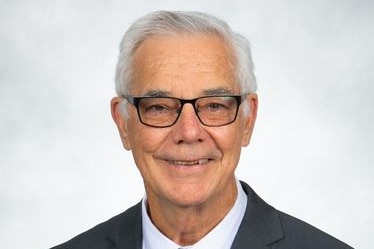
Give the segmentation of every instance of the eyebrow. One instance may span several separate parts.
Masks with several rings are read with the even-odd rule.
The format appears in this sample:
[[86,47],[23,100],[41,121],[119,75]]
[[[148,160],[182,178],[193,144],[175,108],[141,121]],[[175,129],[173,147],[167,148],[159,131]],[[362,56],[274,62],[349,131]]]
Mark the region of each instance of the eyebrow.
[[226,88],[220,87],[222,88],[216,88],[204,90],[203,93],[206,96],[213,96],[220,95],[231,94],[234,92],[231,89],[227,88]]
[[[223,87],[218,87],[220,88],[215,88],[204,90],[202,96],[216,96],[220,95],[233,94],[233,92],[231,89]],[[152,97],[165,97],[172,96],[172,94],[171,93],[167,91],[157,90],[149,90],[151,91],[147,91],[144,95],[141,96]]]
[[151,97],[160,97],[171,96],[171,93],[166,91],[158,90],[151,90],[147,92],[142,96]]

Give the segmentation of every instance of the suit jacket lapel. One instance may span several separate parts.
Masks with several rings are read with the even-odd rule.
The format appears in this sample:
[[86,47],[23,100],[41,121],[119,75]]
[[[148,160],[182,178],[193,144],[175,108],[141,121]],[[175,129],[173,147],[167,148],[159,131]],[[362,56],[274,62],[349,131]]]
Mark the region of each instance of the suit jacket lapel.
[[255,249],[268,248],[268,245],[273,243],[283,238],[283,232],[280,221],[279,216],[275,209],[266,203],[245,183],[241,182],[242,186],[248,197],[248,201],[245,215],[241,224],[238,232],[231,248],[234,249],[244,248],[251,249]]
[[110,240],[113,245],[113,249],[123,249],[127,248],[136,249],[142,249],[142,228],[141,207],[141,203],[139,203],[128,210],[127,210],[109,234],[107,238]]
[[[242,186],[248,197],[246,212],[233,243],[231,249],[240,249],[244,248],[249,249],[261,249],[268,248],[269,245],[283,238],[284,237],[278,213],[275,209],[266,203],[245,183],[241,182]],[[141,207],[141,203],[139,203],[125,212],[125,214],[121,215],[116,223],[110,230],[107,237],[113,246],[112,249],[122,249],[126,248],[137,249],[142,249],[142,228]]]

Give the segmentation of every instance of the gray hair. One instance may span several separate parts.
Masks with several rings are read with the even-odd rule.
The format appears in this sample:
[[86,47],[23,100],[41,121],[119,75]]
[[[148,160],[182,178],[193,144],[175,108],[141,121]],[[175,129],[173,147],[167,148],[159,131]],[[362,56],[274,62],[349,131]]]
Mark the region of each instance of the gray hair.
[[198,12],[166,11],[155,11],[135,21],[124,35],[120,44],[120,52],[117,65],[115,82],[116,84],[116,91],[118,96],[128,94],[130,85],[132,84],[132,68],[134,54],[141,43],[151,36],[158,35],[166,35],[187,33],[196,34],[210,34],[215,35],[223,39],[234,50],[234,63],[236,71],[235,75],[240,85],[242,93],[253,93],[257,91],[256,79],[253,70],[253,64],[251,56],[250,47],[248,40],[239,34],[233,32],[229,26],[223,21],[213,16],[203,13]]

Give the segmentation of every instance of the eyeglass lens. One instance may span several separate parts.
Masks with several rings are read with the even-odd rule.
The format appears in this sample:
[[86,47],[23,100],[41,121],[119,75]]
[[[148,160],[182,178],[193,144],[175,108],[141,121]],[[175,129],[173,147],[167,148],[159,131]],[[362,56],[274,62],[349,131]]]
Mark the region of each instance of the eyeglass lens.
[[177,120],[185,103],[193,103],[195,111],[199,119],[204,125],[211,126],[220,126],[228,124],[234,121],[237,115],[238,103],[237,99],[233,96],[210,96],[208,97],[203,97],[192,100],[181,100],[176,98],[166,97],[146,97],[139,100],[138,107],[139,117],[144,124],[157,127],[165,127],[173,125]]

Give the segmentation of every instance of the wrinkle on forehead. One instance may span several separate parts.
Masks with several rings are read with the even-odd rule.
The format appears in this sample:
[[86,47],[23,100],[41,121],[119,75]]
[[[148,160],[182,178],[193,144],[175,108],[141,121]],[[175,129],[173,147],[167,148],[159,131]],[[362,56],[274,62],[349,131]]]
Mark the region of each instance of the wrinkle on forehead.
[[[145,75],[153,77],[164,74],[166,75],[170,74],[175,76],[182,75],[186,72],[184,70],[188,69],[188,73],[204,73],[211,74],[215,73],[230,74],[229,77],[233,74],[233,66],[231,61],[229,57],[218,53],[214,55],[210,54],[210,58],[203,58],[204,53],[202,50],[201,52],[188,54],[184,53],[182,57],[179,53],[165,55],[163,54],[159,54],[154,57],[149,57],[145,56],[140,60],[135,60],[134,67],[136,68],[135,73],[136,73],[135,77],[139,77],[141,75]],[[227,67],[229,66],[231,70],[225,73],[223,69]]]
[[[134,65],[134,83],[142,85],[147,84],[150,89],[142,89],[146,91],[153,89],[159,90],[158,86],[167,84],[171,88],[181,86],[178,84],[184,84],[206,86],[232,84],[236,82],[232,55],[230,47],[221,40],[214,36],[189,36],[181,35],[168,37],[170,36],[151,37],[144,41],[135,54],[133,67]],[[168,89],[159,89],[162,90],[170,90]]]

